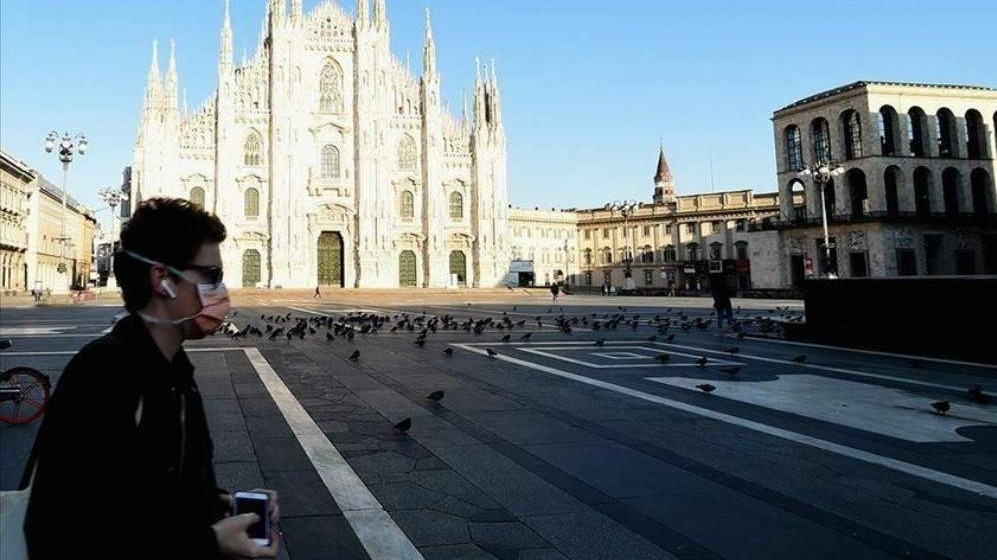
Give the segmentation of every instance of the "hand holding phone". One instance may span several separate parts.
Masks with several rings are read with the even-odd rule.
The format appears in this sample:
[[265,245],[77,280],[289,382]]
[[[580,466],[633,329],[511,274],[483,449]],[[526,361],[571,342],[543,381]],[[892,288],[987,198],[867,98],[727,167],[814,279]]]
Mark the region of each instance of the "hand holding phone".
[[234,495],[235,501],[235,514],[254,513],[259,517],[259,521],[249,526],[247,530],[248,536],[257,544],[264,546],[269,546],[271,541],[270,534],[269,495],[261,492],[238,492]]

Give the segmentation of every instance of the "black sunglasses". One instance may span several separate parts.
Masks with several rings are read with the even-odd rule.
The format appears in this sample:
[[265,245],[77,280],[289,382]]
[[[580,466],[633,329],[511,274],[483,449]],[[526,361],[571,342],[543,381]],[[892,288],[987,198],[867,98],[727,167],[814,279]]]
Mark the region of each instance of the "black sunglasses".
[[223,276],[223,268],[221,267],[192,264],[188,264],[185,268],[195,270],[202,274],[207,279],[208,283],[216,285],[222,282]]

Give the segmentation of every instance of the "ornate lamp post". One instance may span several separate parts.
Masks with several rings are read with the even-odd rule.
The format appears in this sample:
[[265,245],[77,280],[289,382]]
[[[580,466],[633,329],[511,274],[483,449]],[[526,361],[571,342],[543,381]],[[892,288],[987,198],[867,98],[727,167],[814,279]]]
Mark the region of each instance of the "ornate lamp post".
[[[66,251],[66,246],[69,241],[66,231],[67,182],[69,165],[73,160],[75,154],[84,155],[88,147],[88,142],[83,132],[72,135],[68,132],[64,132],[60,140],[59,134],[53,130],[46,137],[44,146],[46,153],[51,153],[58,147],[58,156],[63,168],[62,194],[61,231],[59,239],[60,245],[60,260],[57,270],[59,274],[64,274],[68,271],[65,263]],[[66,284],[68,293],[71,289],[73,279],[68,276]]]
[[111,215],[111,224],[110,237],[111,241],[110,262],[110,269],[106,284],[106,288],[113,289],[117,288],[116,281],[114,274],[114,257],[116,240],[118,239],[117,229],[118,221],[118,215],[116,211],[117,206],[123,202],[128,200],[128,194],[124,192],[119,188],[107,187],[101,187],[98,191],[98,196],[110,207]]
[[619,211],[624,220],[624,244],[626,252],[624,256],[624,288],[630,290],[635,289],[636,284],[632,277],[632,258],[633,254],[629,240],[629,219],[635,212],[639,205],[638,201],[630,200],[625,200],[621,201],[614,201],[610,206],[611,211]]
[[820,190],[821,198],[822,222],[824,241],[824,255],[826,266],[826,277],[832,279],[837,278],[836,263],[831,262],[831,248],[829,240],[828,224],[825,189],[825,185],[834,178],[844,173],[844,168],[835,162],[817,160],[812,168],[808,166],[798,172],[799,177],[811,177]]

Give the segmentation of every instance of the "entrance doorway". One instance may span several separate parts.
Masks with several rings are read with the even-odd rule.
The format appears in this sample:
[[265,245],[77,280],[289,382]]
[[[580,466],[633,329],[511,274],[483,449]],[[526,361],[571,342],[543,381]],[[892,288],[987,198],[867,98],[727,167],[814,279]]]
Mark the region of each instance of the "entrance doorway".
[[343,287],[343,239],[339,232],[326,232],[320,234],[317,245],[317,285]]
[[790,271],[791,273],[791,286],[797,288],[801,288],[806,277],[805,262],[805,255],[791,255]]
[[449,263],[449,271],[451,275],[457,275],[457,283],[461,286],[466,286],[466,256],[462,251],[457,250],[450,252]]
[[403,250],[399,256],[399,283],[400,287],[417,287],[416,262],[416,256],[414,252],[410,250]]

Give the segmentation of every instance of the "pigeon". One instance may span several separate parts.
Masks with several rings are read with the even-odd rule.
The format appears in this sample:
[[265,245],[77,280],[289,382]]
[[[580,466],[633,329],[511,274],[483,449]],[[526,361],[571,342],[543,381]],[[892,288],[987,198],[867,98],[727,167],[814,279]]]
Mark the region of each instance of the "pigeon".
[[412,427],[412,422],[411,418],[405,418],[393,426],[396,431],[400,433],[405,433]]
[[420,348],[425,346],[426,340],[424,339],[418,339],[414,341],[414,345],[415,344],[420,347]]
[[791,361],[795,363],[800,364],[804,363],[807,359],[807,356],[802,354],[792,358]]
[[594,345],[597,346],[603,346],[605,342],[605,340],[604,339],[600,339],[596,341],[595,341]]
[[487,355],[492,358],[495,358],[498,354],[497,352],[489,348],[490,349],[486,349]]
[[732,356],[733,356],[738,353],[739,353],[740,349],[739,347],[735,346],[730,348],[729,348],[725,351]]
[[739,332],[737,335],[737,339],[739,340],[743,340],[745,339],[747,335],[743,332]]
[[657,336],[655,335],[653,335],[649,337],[646,339],[650,342],[656,342],[657,340]]
[[512,335],[506,334],[501,339],[502,342],[505,343],[510,341]]
[[707,356],[701,356],[696,362],[697,366],[702,367],[706,367],[704,366],[708,363],[708,359]]
[[939,401],[931,404],[932,408],[939,414],[944,414],[950,411],[950,401]]
[[349,360],[354,361],[358,361],[360,356],[360,350],[356,350],[349,356]]
[[668,334],[664,339],[664,341],[670,343],[674,341],[675,335],[673,334]]
[[703,384],[696,385],[696,387],[706,394],[709,394],[715,391],[716,387],[710,384],[707,383]]
[[451,357],[452,357],[454,350],[453,352],[453,348],[448,347],[443,350],[443,352],[446,356]]
[[740,371],[740,367],[736,366],[731,366],[733,367],[728,367],[720,368],[719,371],[726,374],[732,378]]
[[427,398],[432,401],[437,402],[441,401],[444,397],[445,393],[444,390],[435,390],[428,395]]
[[520,337],[520,340],[524,340],[528,341],[531,339],[532,333],[529,332],[524,334]]
[[669,354],[665,353],[660,353],[655,359],[663,363],[668,361],[671,357]]
[[332,334],[327,332],[326,334],[326,338],[328,341],[332,341],[336,339],[335,338]]
[[973,385],[968,391],[970,398],[975,402],[981,404],[989,404],[991,401],[991,397],[983,392],[983,389],[981,385]]

